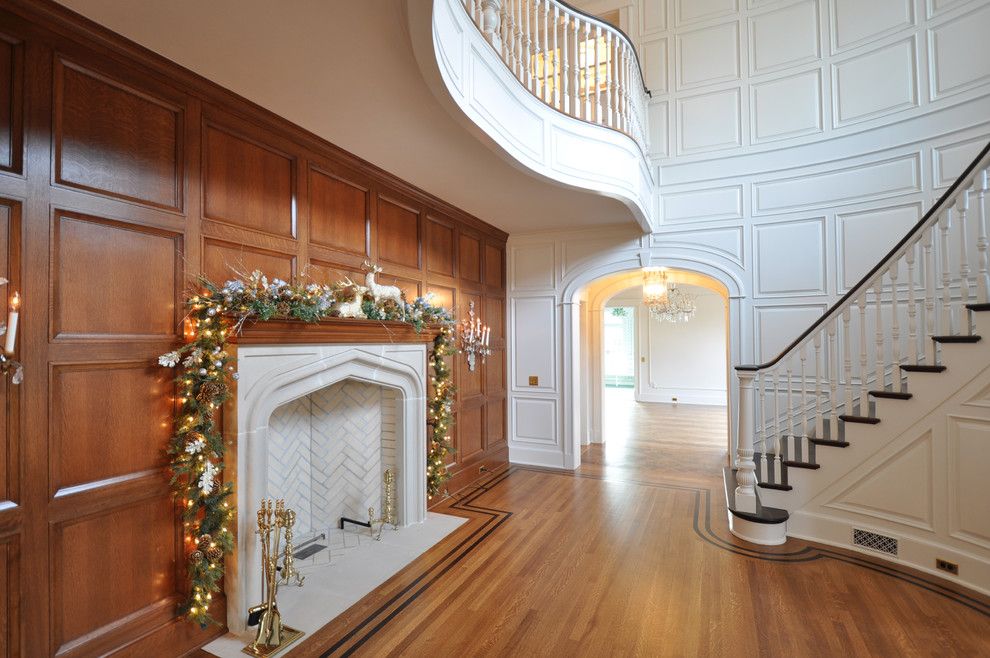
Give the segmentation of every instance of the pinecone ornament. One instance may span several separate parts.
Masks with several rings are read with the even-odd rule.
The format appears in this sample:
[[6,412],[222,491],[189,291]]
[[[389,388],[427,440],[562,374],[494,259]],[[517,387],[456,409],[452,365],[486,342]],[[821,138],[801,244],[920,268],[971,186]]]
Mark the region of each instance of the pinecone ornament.
[[189,554],[188,558],[191,563],[197,563],[203,561],[204,557],[205,557],[203,552],[199,550],[194,550]]
[[198,402],[203,405],[207,404],[221,397],[227,392],[227,388],[225,384],[218,381],[211,380],[202,383],[196,397]]
[[211,535],[207,534],[202,534],[198,539],[197,544],[197,548],[201,551],[207,551],[210,547],[211,542],[212,544],[212,539]]
[[206,551],[206,557],[212,562],[217,562],[223,558],[224,553],[223,549],[219,546],[216,545]]

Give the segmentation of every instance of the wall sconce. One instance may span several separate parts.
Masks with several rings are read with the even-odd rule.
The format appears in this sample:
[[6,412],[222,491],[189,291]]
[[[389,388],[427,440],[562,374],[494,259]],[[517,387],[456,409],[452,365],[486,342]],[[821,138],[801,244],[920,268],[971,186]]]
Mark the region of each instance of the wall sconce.
[[491,351],[489,347],[490,337],[490,328],[482,324],[475,312],[475,304],[472,300],[469,305],[469,318],[462,321],[459,334],[461,345],[461,351],[466,354],[469,371],[473,372],[476,368],[476,358],[480,355],[483,363]]

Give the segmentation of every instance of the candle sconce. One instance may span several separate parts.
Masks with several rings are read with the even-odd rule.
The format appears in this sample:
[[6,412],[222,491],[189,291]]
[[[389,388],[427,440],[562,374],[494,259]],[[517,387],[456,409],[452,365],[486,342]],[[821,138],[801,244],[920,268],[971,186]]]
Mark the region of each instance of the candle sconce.
[[[11,358],[15,350],[21,300],[19,292],[15,292],[10,301],[7,323],[0,322],[0,334],[5,336],[3,352],[0,356],[0,372],[5,376],[9,375],[13,384],[19,384],[23,379],[23,367],[21,363]],[[8,284],[8,280],[0,277],[0,286]]]
[[476,370],[477,357],[481,356],[482,364],[491,353],[490,345],[490,327],[483,325],[475,312],[475,304],[472,300],[469,305],[469,318],[462,321],[459,331],[459,335],[461,346],[461,351],[466,354],[469,371]]

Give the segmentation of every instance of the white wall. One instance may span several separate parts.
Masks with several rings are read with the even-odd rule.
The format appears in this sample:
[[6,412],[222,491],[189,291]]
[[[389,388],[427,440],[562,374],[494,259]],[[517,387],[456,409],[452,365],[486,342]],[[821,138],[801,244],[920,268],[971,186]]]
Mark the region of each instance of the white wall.
[[[653,163],[658,169],[662,227],[646,237],[609,228],[511,235],[509,281],[512,369],[543,368],[546,385],[534,390],[517,379],[510,390],[510,457],[550,465],[575,464],[563,458],[573,440],[567,420],[580,395],[569,395],[565,371],[572,336],[567,309],[583,283],[606,274],[652,264],[705,272],[730,289],[730,357],[733,364],[771,359],[870,269],[951,183],[990,136],[990,54],[985,52],[990,32],[990,0],[599,0],[582,4],[596,12],[619,8],[624,27],[637,43],[654,97],[651,108]],[[542,333],[538,360],[522,360],[514,345]],[[526,438],[536,434],[532,424],[539,424],[540,450]],[[525,417],[511,415],[522,406],[529,412]]]
[[720,405],[726,404],[726,328],[725,305],[722,298],[711,290],[681,283],[680,288],[695,297],[697,308],[695,316],[688,322],[680,324],[661,323],[649,317],[649,313],[642,301],[642,291],[640,287],[623,292],[612,299],[607,306],[634,306],[637,310],[639,352],[636,357],[639,367],[636,396],[638,401],[671,403],[676,398],[677,403]]

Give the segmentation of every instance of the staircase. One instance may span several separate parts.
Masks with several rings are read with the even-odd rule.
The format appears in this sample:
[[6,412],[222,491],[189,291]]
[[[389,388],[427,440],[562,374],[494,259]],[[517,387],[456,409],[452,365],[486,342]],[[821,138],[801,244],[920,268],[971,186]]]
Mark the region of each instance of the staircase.
[[[776,357],[764,364],[736,366],[739,383],[739,426],[735,467],[725,471],[731,530],[741,538],[761,544],[778,544],[797,534],[816,539],[812,522],[838,489],[853,481],[861,487],[873,472],[918,442],[908,439],[916,428],[945,422],[950,404],[962,400],[961,393],[990,381],[990,245],[986,202],[990,161],[989,143],[926,214],[864,278]],[[956,549],[990,557],[990,538],[976,531],[947,530]],[[990,463],[990,432],[984,444],[979,434],[975,456]],[[946,456],[932,457],[928,468],[953,468]],[[943,518],[916,521],[918,527],[946,525]],[[799,533],[792,528],[794,514],[802,515]]]

